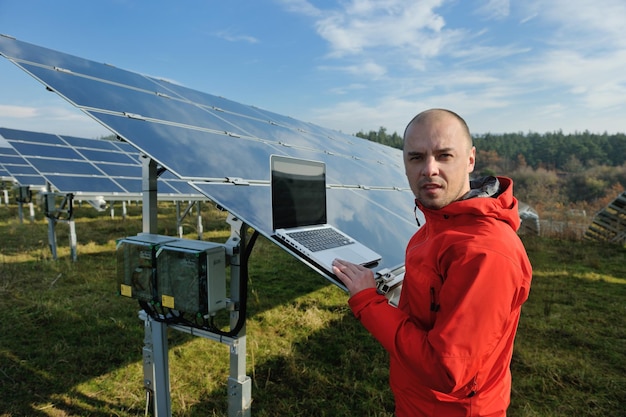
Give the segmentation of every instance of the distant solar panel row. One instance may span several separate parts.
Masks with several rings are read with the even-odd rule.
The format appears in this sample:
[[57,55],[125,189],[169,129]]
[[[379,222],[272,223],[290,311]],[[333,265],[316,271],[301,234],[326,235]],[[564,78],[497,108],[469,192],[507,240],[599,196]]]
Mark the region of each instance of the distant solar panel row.
[[[4,128],[0,128],[0,134],[13,148],[0,148],[10,150],[0,156],[0,162],[21,185],[32,185],[43,186],[48,182],[57,192],[126,197],[130,195],[139,196],[142,190],[142,169],[139,152],[127,143],[105,140],[91,139]],[[174,196],[199,196],[199,192],[185,182],[176,178],[171,174],[165,174],[159,185],[161,194],[170,194]]]
[[11,147],[0,147],[0,168],[7,173],[7,177],[14,179],[19,185],[36,188],[45,186],[46,183],[44,178],[26,161]]
[[269,160],[271,153],[326,162],[327,168],[327,182],[333,187],[328,194],[329,222],[384,255],[380,267],[394,267],[403,264],[405,244],[417,227],[413,218],[413,195],[406,186],[401,151],[359,138],[250,106],[160,80],[37,46],[0,36],[0,53],[64,98],[103,124],[181,179],[193,180],[198,190],[268,237],[272,236],[271,221],[271,200],[269,196]]
[[605,241],[622,244],[626,243],[626,191],[618,196],[595,216],[592,223],[585,233],[585,238],[597,241]]

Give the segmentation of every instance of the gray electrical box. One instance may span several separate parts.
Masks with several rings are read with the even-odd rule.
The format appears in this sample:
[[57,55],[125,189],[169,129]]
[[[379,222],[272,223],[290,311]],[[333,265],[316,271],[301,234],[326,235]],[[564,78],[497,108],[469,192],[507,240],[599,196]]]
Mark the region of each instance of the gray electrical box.
[[153,234],[141,233],[136,236],[119,239],[116,247],[118,292],[122,295],[185,313],[203,316],[213,315],[220,310],[226,308],[226,251],[224,246],[216,243],[196,240],[182,239]]
[[226,252],[223,245],[210,242],[184,239],[178,239],[161,245],[157,253],[157,293],[158,299],[162,306],[183,312],[204,316],[213,314],[226,307]]
[[135,236],[119,239],[116,244],[117,272],[118,291],[120,295],[148,302],[153,301],[157,301],[156,282],[156,254],[161,244],[175,240],[175,238],[153,234],[143,233]]
[[17,189],[17,193],[16,200],[17,202],[26,203],[30,203],[32,200],[32,192],[28,186],[18,186]]

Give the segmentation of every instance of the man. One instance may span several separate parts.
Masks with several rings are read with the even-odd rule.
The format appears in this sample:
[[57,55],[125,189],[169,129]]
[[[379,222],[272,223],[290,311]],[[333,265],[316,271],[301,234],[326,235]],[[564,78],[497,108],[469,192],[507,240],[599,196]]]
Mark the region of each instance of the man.
[[510,400],[511,381],[510,364],[522,304],[527,300],[531,279],[531,266],[524,248],[516,233],[520,223],[517,202],[512,193],[512,181],[504,177],[488,177],[478,181],[469,181],[475,162],[475,150],[468,127],[462,118],[450,110],[430,109],[417,115],[405,129],[403,155],[406,174],[418,208],[424,213],[426,221],[410,240],[406,249],[405,272],[398,308],[393,307],[377,290],[373,274],[369,269],[340,260],[334,261],[334,272],[350,292],[349,304],[354,314],[390,354],[390,385],[395,397],[396,417],[438,416],[505,416]]

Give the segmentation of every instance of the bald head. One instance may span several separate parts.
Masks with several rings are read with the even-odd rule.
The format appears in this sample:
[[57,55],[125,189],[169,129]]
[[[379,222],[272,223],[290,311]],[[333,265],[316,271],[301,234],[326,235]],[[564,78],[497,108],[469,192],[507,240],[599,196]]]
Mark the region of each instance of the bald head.
[[456,113],[450,110],[438,108],[434,108],[432,109],[426,110],[416,115],[408,124],[405,129],[403,136],[403,140],[406,141],[407,137],[407,133],[415,127],[420,125],[441,124],[439,123],[445,124],[449,123],[458,124],[461,133],[467,140],[468,150],[472,148],[473,142],[468,126],[464,119]]

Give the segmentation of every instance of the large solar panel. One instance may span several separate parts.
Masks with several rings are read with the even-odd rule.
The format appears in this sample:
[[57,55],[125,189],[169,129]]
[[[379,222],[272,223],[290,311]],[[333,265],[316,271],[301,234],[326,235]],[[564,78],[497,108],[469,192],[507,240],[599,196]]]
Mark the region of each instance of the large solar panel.
[[403,168],[401,151],[382,145],[261,109],[136,73],[0,36],[0,53],[32,76],[117,134],[141,152],[152,158],[179,178],[190,180],[204,194],[271,239],[271,201],[269,197],[269,158],[272,153],[326,162],[327,167],[329,222],[357,238],[384,256],[378,268],[394,268],[403,264],[405,244],[417,228],[413,215],[413,196],[407,186]]
[[[24,169],[37,174],[41,181],[48,182],[53,189],[61,193],[73,193],[79,196],[97,195],[112,199],[126,199],[130,197],[140,198],[142,191],[142,169],[139,152],[133,147],[126,143],[108,140],[91,139],[12,129],[0,127],[0,135],[14,148],[15,158],[19,158],[22,162]],[[159,180],[160,197],[177,200],[206,198],[186,182],[175,177],[169,172]],[[10,172],[13,174],[17,165],[13,164]]]

